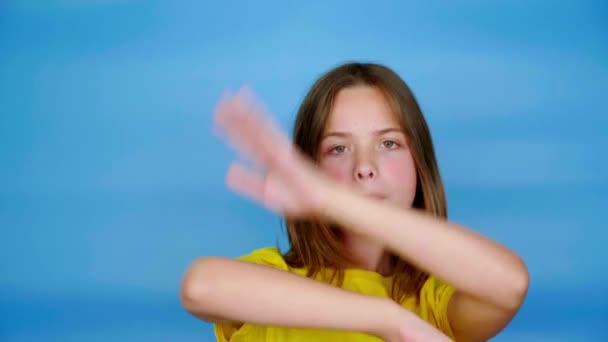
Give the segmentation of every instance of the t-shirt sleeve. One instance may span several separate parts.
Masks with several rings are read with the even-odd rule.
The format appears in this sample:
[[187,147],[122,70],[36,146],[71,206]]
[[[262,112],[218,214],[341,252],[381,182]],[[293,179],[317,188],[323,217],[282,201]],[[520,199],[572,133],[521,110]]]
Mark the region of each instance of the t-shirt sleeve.
[[286,263],[282,256],[276,247],[267,247],[265,248],[257,249],[250,253],[237,258],[237,260],[240,260],[273,267],[278,269],[287,270],[288,268]]
[[[257,249],[250,253],[237,258],[235,259],[239,260],[272,267],[279,269],[286,270],[288,269],[287,265],[282,256],[276,247],[267,247],[265,248]],[[214,323],[214,333],[218,342],[229,342],[239,335],[246,334],[247,326],[237,326],[226,323]]]
[[420,316],[425,320],[440,330],[445,334],[454,340],[453,332],[451,328],[448,316],[448,305],[455,290],[454,287],[434,276],[430,276],[424,284],[421,290],[420,299]]

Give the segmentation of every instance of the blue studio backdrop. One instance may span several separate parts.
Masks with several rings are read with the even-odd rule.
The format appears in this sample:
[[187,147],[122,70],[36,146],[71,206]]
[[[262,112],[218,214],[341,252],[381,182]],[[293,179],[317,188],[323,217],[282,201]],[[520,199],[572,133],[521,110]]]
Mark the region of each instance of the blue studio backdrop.
[[181,308],[178,295],[181,278],[189,262],[202,255],[238,256],[258,247],[287,244],[277,216],[230,192],[224,186],[224,173],[235,154],[211,133],[213,108],[224,90],[249,83],[286,130],[290,130],[297,107],[313,81],[325,71],[340,63],[352,60],[381,62],[396,70],[416,93],[430,126],[446,188],[451,219],[471,227],[511,247],[523,256],[532,275],[528,298],[518,316],[495,341],[608,341],[608,237],[604,212],[608,203],[608,107],[608,4],[604,1],[426,1],[422,2],[282,1],[166,1],[98,0],[8,1],[0,2],[0,341],[213,341],[211,325],[195,319]]

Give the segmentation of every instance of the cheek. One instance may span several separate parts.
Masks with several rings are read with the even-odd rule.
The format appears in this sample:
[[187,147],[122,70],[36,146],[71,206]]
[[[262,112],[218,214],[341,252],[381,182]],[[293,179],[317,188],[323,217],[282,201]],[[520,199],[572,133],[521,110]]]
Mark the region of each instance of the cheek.
[[397,158],[387,158],[384,163],[382,169],[387,177],[397,180],[405,181],[409,179],[415,178],[416,172],[414,163],[411,157],[406,156],[402,156]]
[[402,200],[407,202],[412,201],[415,195],[417,176],[415,165],[413,159],[409,153],[396,156],[395,155],[385,158],[383,161],[382,169],[385,180],[391,188],[399,192],[395,194]]
[[352,166],[349,160],[345,158],[337,158],[335,159],[329,159],[321,161],[320,164],[321,169],[333,179],[341,183],[347,183],[351,182],[352,178]]

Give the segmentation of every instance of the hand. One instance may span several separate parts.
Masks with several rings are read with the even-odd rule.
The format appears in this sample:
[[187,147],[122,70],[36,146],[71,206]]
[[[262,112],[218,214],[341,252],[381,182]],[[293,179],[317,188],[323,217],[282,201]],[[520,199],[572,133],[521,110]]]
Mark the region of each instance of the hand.
[[394,302],[391,303],[394,304],[393,308],[395,308],[393,318],[388,324],[389,326],[383,332],[382,336],[385,341],[390,342],[449,342],[451,341],[447,336],[412,312],[402,307]]
[[285,134],[284,135],[265,113],[247,89],[241,89],[236,95],[226,94],[220,101],[215,114],[215,126],[236,149],[247,157],[252,159],[262,169],[257,171],[238,163],[232,164],[227,172],[226,181],[228,187],[260,203],[269,209],[289,217],[300,218],[316,215],[323,206],[324,191],[328,189],[330,182],[312,162],[297,150]]
[[[215,112],[215,126],[237,150],[258,164],[261,170],[257,171],[238,163],[231,164],[226,177],[226,183],[232,189],[260,203],[270,209],[289,217],[303,217],[320,215],[324,206],[324,200],[337,184],[333,182],[315,166],[313,162],[298,151],[285,134],[281,132],[265,113],[247,89],[242,89],[236,95],[228,94],[221,99]],[[411,342],[415,341],[446,342],[450,340],[443,334],[413,313],[390,301],[387,312],[392,312],[384,327],[378,327],[379,332],[375,334],[390,342]]]

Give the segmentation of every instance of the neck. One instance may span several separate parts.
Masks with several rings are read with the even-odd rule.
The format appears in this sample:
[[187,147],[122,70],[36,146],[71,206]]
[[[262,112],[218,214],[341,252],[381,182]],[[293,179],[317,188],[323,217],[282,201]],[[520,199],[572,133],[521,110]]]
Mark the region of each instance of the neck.
[[391,255],[388,253],[383,245],[366,237],[358,235],[349,232],[344,234],[344,243],[346,248],[357,264],[352,266],[376,272],[386,276],[390,275],[392,272],[392,267],[390,263]]

